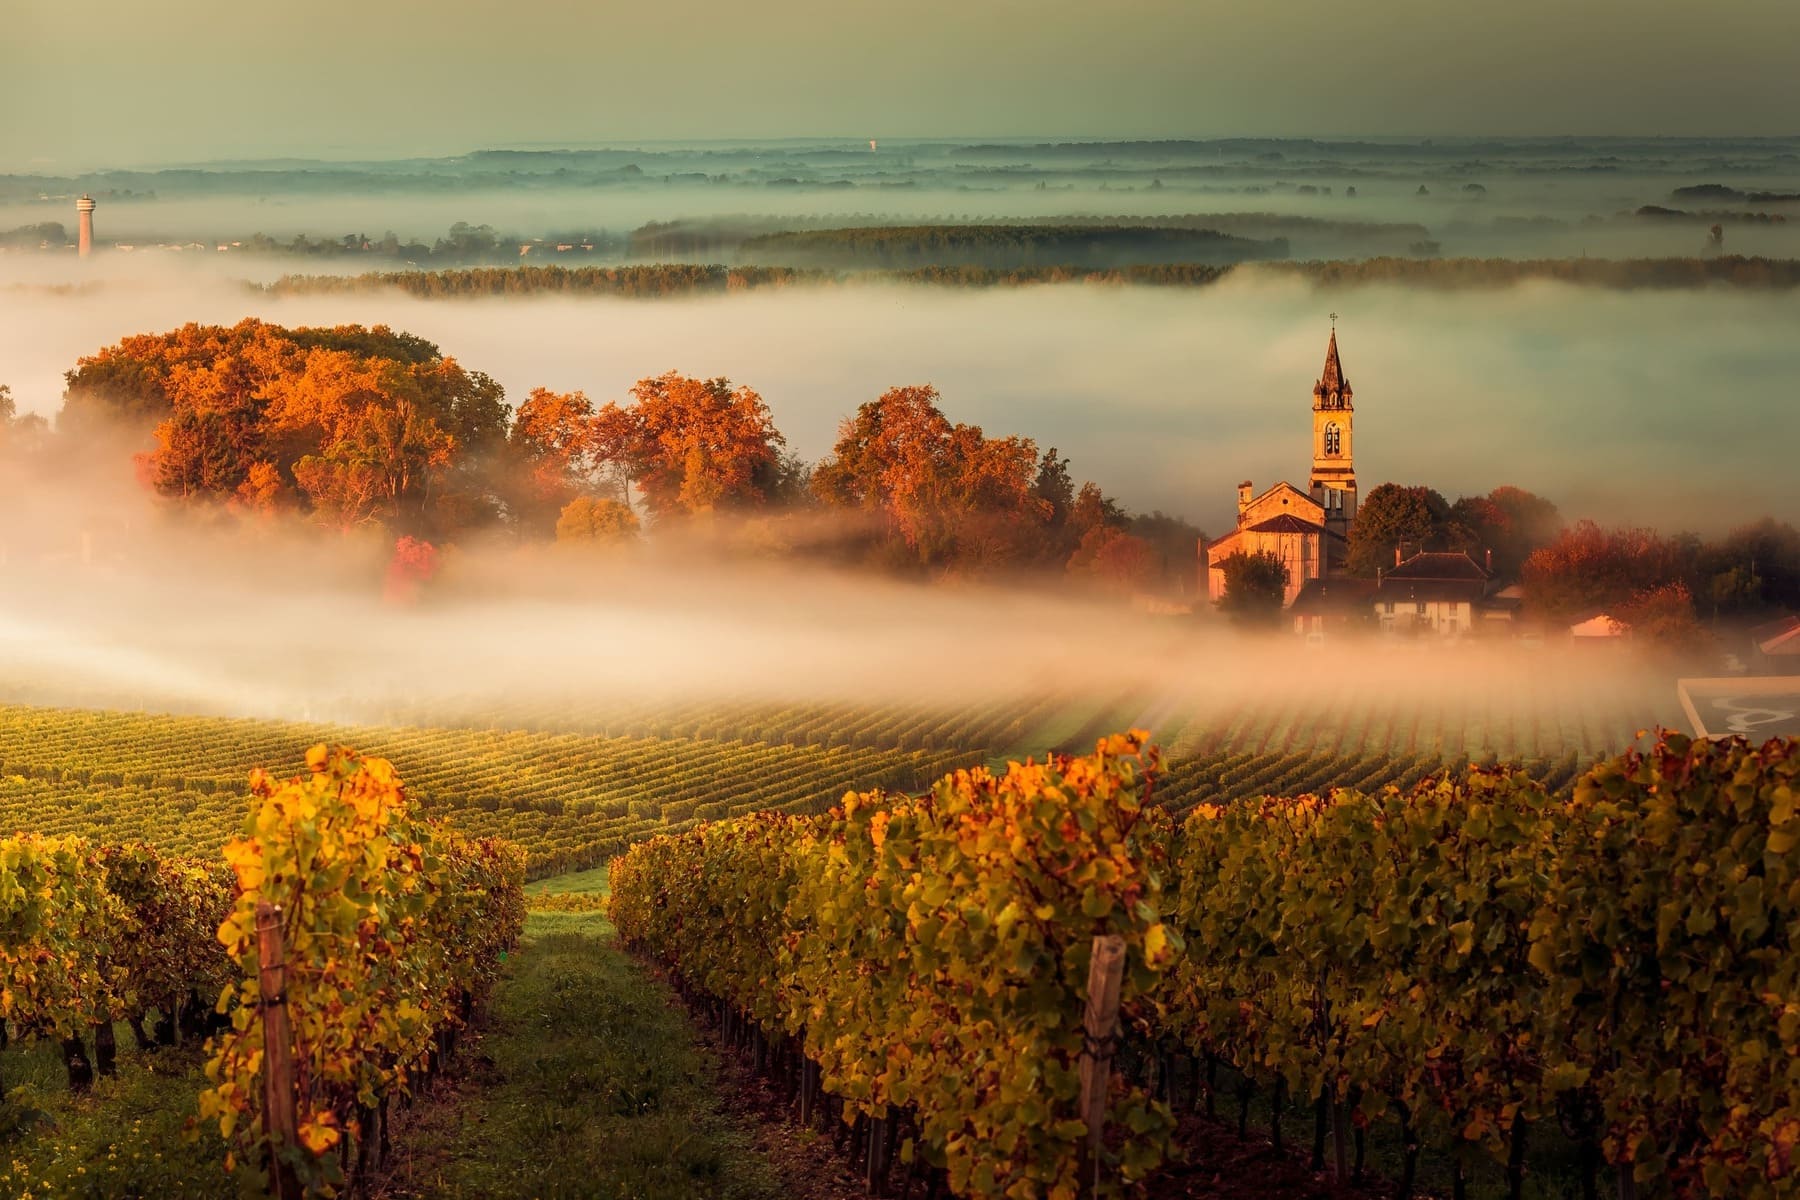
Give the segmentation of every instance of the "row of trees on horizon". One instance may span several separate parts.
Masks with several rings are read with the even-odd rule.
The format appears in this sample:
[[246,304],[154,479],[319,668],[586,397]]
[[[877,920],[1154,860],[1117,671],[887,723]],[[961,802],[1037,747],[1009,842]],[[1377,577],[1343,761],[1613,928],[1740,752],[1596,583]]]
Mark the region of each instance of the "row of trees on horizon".
[[1616,289],[1685,289],[1718,286],[1779,290],[1800,288],[1800,260],[1717,254],[1702,257],[1618,259],[1520,259],[1436,257],[1436,250],[1422,250],[1419,256],[1216,264],[1189,262],[1092,267],[1069,265],[982,266],[967,263],[901,267],[730,266],[695,262],[568,266],[555,263],[439,270],[376,271],[352,275],[286,275],[263,289],[274,295],[351,294],[392,291],[423,299],[454,299],[548,294],[656,298],[737,292],[763,288],[868,283],[970,288],[1065,283],[1205,288],[1243,272],[1293,277],[1323,289],[1385,284],[1453,290],[1508,287],[1535,280]]

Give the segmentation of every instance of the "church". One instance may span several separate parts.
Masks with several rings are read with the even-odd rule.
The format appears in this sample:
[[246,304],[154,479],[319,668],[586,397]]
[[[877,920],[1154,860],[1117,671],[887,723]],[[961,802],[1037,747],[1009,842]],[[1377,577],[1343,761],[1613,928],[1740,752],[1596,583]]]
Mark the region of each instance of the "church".
[[1251,481],[1239,484],[1236,528],[1225,536],[1201,547],[1207,566],[1208,597],[1216,603],[1226,590],[1222,563],[1235,552],[1272,554],[1286,566],[1289,574],[1283,604],[1291,604],[1305,585],[1341,567],[1345,559],[1349,532],[1355,519],[1358,493],[1353,462],[1353,392],[1340,360],[1334,326],[1327,348],[1323,371],[1313,390],[1312,467],[1306,491],[1284,481],[1257,495]]

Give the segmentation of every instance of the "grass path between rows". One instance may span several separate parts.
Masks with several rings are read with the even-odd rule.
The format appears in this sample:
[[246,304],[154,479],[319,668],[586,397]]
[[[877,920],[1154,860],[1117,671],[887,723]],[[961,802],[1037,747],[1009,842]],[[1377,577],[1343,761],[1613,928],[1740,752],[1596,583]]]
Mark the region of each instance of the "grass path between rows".
[[[438,1093],[411,1113],[389,1168],[386,1196],[424,1200],[473,1200],[480,1198],[631,1200],[776,1200],[784,1194],[773,1169],[753,1145],[751,1132],[721,1109],[716,1066],[670,992],[615,946],[611,925],[601,913],[537,913],[528,917],[526,940],[492,998],[480,1037],[464,1046],[455,1072]],[[603,870],[534,883],[531,892],[605,892]]]
[[[399,1200],[614,1200],[777,1200],[787,1194],[747,1128],[722,1110],[717,1066],[671,992],[618,949],[603,913],[532,913],[524,945],[510,959],[475,1037],[465,1039],[453,1068],[397,1124],[383,1195]],[[222,1168],[225,1146],[212,1125],[183,1136],[204,1085],[198,1045],[142,1052],[121,1025],[119,1074],[83,1098],[69,1095],[57,1047],[40,1040],[0,1050],[0,1195],[7,1200],[228,1200],[252,1193],[245,1171],[232,1178]],[[528,891],[606,894],[604,869],[537,882]]]

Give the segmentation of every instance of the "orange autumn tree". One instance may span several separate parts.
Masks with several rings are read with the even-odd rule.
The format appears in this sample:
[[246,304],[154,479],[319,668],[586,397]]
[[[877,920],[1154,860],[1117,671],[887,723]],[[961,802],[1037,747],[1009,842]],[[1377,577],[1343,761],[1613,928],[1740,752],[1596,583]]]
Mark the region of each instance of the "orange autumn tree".
[[583,392],[558,393],[539,387],[516,409],[509,438],[509,450],[512,460],[507,502],[521,526],[540,533],[548,531],[572,502],[591,495],[602,483],[597,455],[598,445],[594,405]]
[[1146,540],[1118,527],[1098,524],[1086,533],[1066,566],[1069,576],[1089,580],[1102,589],[1127,595],[1148,589],[1154,582],[1158,568],[1155,549]]
[[1526,602],[1532,609],[1550,618],[1572,620],[1591,608],[1625,605],[1634,597],[1686,578],[1693,549],[1678,539],[1668,539],[1648,528],[1604,528],[1589,520],[1582,520],[1562,532],[1556,539],[1532,552],[1523,564],[1522,579]]
[[[1080,506],[1062,459],[1052,450],[1041,455],[1032,439],[1015,436],[989,438],[979,425],[952,423],[938,407],[939,393],[930,385],[891,388],[842,423],[831,455],[815,469],[812,484],[816,497],[828,507],[867,514],[878,526],[882,556],[909,559],[917,566],[971,570],[1063,563],[1079,539]],[[1080,495],[1099,497],[1098,490],[1087,484]]]
[[722,377],[703,380],[671,372],[638,381],[631,391],[635,402],[625,407],[609,402],[594,415],[592,426],[594,464],[611,469],[641,489],[647,507],[657,520],[686,517],[717,510],[750,509],[764,505],[784,490],[786,467],[781,452],[786,443],[758,393]]
[[498,512],[488,475],[490,462],[505,440],[508,412],[500,386],[482,373],[467,371],[424,339],[382,328],[293,329],[249,319],[232,327],[189,325],[165,334],[132,336],[81,360],[70,374],[60,425],[79,432],[113,428],[153,443],[140,457],[142,476],[161,494],[181,501],[232,503],[258,512],[301,511],[323,524],[344,528],[376,522],[416,529],[442,529],[481,521]]

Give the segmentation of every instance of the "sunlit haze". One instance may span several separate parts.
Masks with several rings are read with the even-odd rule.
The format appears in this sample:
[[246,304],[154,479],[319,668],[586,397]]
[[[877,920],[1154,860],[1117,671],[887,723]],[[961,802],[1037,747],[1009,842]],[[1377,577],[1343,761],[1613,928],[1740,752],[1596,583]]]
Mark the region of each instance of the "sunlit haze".
[[1800,0],[1080,0],[659,0],[655,3],[11,0],[0,13],[0,1200],[371,1196],[402,1200],[1573,1200],[1800,1200]]
[[1427,0],[1276,0],[1257,4],[1148,0],[1106,4],[983,0],[847,6],[811,0],[594,5],[535,0],[505,5],[452,0],[429,7],[328,0],[295,8],[190,0],[159,6],[108,0],[77,5],[23,0],[9,6],[0,54],[0,154],[14,170],[297,155],[332,158],[457,153],[486,146],[638,144],[647,140],[810,137],[1107,137],[1794,133],[1800,81],[1791,67],[1800,11],[1784,0],[1738,0],[1715,11],[1669,0],[1607,0],[1447,6]]

